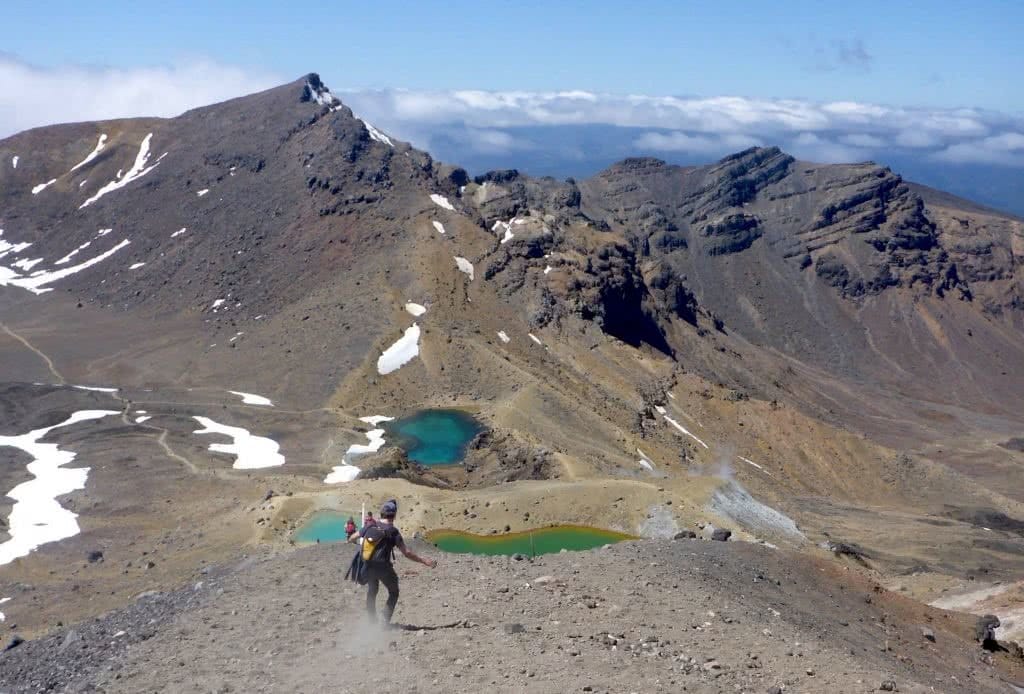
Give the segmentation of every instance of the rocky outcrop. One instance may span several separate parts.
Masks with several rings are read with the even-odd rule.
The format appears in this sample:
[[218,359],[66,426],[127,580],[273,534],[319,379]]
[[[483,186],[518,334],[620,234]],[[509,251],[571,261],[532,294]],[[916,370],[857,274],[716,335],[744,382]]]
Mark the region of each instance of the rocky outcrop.
[[440,475],[426,467],[409,460],[404,451],[399,448],[390,447],[365,461],[360,460],[361,472],[360,477],[364,479],[381,479],[400,478],[416,484],[434,487],[447,488],[451,486],[450,482]]
[[703,228],[702,234],[709,239],[704,245],[705,252],[709,255],[720,255],[739,252],[749,248],[754,241],[761,237],[760,223],[757,217],[740,213],[729,215],[716,223],[710,223]]

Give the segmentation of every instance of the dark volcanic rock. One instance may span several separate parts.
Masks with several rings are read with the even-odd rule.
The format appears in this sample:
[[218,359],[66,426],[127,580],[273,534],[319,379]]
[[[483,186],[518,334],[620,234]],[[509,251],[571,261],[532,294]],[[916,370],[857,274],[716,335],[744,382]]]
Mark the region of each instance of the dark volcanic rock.
[[409,460],[405,452],[398,448],[392,447],[370,458],[360,459],[359,463],[362,471],[359,476],[369,479],[401,478],[417,484],[435,487],[449,487],[451,483],[426,467]]

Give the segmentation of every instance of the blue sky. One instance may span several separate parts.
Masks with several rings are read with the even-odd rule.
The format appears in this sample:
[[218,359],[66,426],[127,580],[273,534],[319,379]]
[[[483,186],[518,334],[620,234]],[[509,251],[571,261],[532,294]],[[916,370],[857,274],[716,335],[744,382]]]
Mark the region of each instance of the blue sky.
[[105,2],[4,0],[0,9],[4,51],[10,58],[44,68],[78,65],[124,69],[209,61],[288,79],[316,69],[333,88],[374,88],[532,90],[582,89],[602,92],[710,96],[784,97],[938,107],[970,106],[1018,114],[1024,113],[1024,38],[1024,1],[823,3],[819,2],[568,2],[560,0],[507,2],[275,2],[260,0],[245,2]]

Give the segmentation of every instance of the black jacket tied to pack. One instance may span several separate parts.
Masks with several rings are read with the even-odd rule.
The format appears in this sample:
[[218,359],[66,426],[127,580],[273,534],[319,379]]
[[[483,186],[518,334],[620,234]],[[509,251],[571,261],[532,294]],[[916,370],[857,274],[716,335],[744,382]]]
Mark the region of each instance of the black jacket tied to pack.
[[389,566],[393,559],[394,551],[400,537],[398,529],[393,526],[380,524],[364,528],[362,536],[362,544],[357,550],[344,577],[361,585],[367,584],[367,570],[376,567]]

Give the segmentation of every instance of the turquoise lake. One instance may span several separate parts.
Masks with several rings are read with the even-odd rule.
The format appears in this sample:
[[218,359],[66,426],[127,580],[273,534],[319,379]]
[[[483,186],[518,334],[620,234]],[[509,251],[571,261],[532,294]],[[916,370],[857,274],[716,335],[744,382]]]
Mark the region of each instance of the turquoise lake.
[[344,528],[348,518],[352,516],[357,526],[360,522],[360,512],[349,513],[333,511],[319,511],[314,514],[296,530],[293,539],[296,543],[307,544],[322,542],[337,542],[346,540]]
[[463,411],[454,409],[432,409],[424,410],[383,425],[388,433],[388,443],[401,447],[412,461],[426,466],[447,465],[457,464],[462,461],[469,443],[483,428],[481,424],[469,414]]

